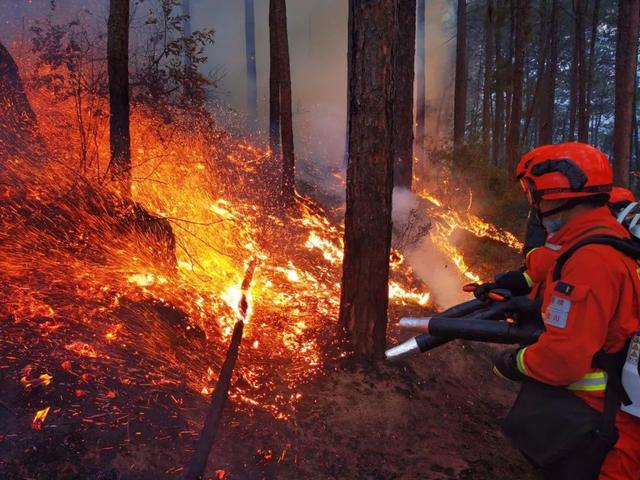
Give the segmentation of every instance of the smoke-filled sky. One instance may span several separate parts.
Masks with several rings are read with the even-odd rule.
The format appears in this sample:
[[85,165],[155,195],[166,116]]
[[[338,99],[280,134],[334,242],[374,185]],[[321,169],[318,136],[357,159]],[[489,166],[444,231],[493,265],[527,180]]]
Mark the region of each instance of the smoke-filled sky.
[[[346,118],[347,64],[347,0],[288,0],[287,7],[293,95],[294,129],[298,162],[340,168],[342,164]],[[212,94],[223,107],[222,111],[244,114],[246,110],[246,78],[244,8],[244,0],[191,0],[192,30],[212,28],[216,31],[216,43],[207,49],[209,61],[202,66],[203,73],[213,72],[221,79]],[[436,109],[440,107],[444,98],[450,97],[454,41],[450,41],[455,30],[452,7],[447,0],[427,0],[426,48],[427,70],[427,102]],[[4,27],[0,33],[0,40],[11,46],[12,42],[24,40],[24,46],[30,43],[29,29],[35,21],[51,14],[51,0],[0,0],[7,8],[0,9],[0,22]],[[268,0],[255,0],[256,52],[258,75],[258,98],[259,126],[264,131],[268,114],[268,75],[269,71],[268,18]],[[53,14],[54,22],[67,23],[80,12],[100,29],[106,30],[109,0],[55,0],[56,10]],[[132,0],[132,9],[140,19],[158,7],[161,0]],[[235,114],[221,115],[219,120],[237,132],[237,126],[245,124]],[[427,118],[427,134],[434,128]]]

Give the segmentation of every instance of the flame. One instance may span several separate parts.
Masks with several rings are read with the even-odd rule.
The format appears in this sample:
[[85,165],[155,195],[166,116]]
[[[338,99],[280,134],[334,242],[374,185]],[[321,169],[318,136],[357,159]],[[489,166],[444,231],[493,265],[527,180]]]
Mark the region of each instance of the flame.
[[51,407],[47,407],[45,408],[37,411],[32,422],[32,428],[39,431],[42,430],[45,421],[49,412],[50,408]]
[[435,246],[453,263],[464,278],[473,282],[478,282],[482,279],[478,274],[471,271],[460,251],[452,244],[451,237],[456,229],[462,229],[480,238],[488,238],[503,244],[515,250],[522,250],[523,245],[514,234],[506,230],[501,229],[495,225],[484,221],[469,211],[463,212],[444,207],[443,202],[425,190],[419,192],[419,196],[432,204],[434,208],[429,209],[429,214],[435,221],[432,228],[431,238]]
[[[135,223],[137,206],[125,203],[116,211],[101,204],[109,155],[108,116],[91,116],[93,137],[84,153],[88,163],[81,167],[83,139],[76,125],[77,105],[47,87],[25,83],[48,153],[46,166],[26,157],[11,157],[12,188],[25,190],[21,208],[10,207],[0,218],[0,243],[4,253],[0,258],[0,353],[19,343],[39,368],[57,368],[65,362],[77,384],[72,387],[78,397],[88,396],[96,385],[185,385],[194,393],[210,394],[222,361],[222,347],[240,317],[246,322],[243,361],[236,366],[243,382],[229,393],[237,408],[256,407],[285,420],[301,397],[299,386],[322,370],[323,345],[331,341],[339,307],[344,232],[337,215],[298,193],[287,214],[274,214],[270,203],[271,185],[264,185],[264,172],[273,170],[268,151],[231,136],[187,112],[173,112],[173,122],[166,122],[153,111],[140,105],[132,105],[132,199],[158,220],[146,230]],[[454,228],[464,228],[477,235],[512,240],[508,234],[471,215],[450,211],[432,199],[439,220],[433,232],[434,243],[448,252],[459,270],[468,276],[474,275],[449,240]],[[390,304],[427,306],[431,300],[427,288],[417,283],[400,252],[392,252],[389,293]],[[253,259],[259,264],[259,273],[249,287],[242,285],[248,263]],[[53,381],[23,374],[25,387]],[[38,350],[32,348],[26,333],[38,336]],[[97,99],[97,108],[108,111],[105,99]],[[71,192],[80,192],[69,202],[60,201]],[[33,70],[26,57],[20,71]],[[1,354],[4,363],[17,366],[16,362]],[[286,385],[286,393],[273,385]],[[163,234],[172,233],[170,242]]]

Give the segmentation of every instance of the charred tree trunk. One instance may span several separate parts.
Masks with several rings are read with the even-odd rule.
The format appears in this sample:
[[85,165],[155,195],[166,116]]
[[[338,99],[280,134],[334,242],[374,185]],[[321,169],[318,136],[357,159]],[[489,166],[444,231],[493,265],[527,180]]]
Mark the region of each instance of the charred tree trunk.
[[[191,12],[191,0],[182,0],[183,22],[183,37],[187,38],[191,37],[192,33]],[[191,66],[191,59],[188,55],[184,55],[183,61],[186,69]]]
[[615,74],[615,109],[613,147],[614,167],[614,183],[625,187],[629,186],[629,177],[630,149],[632,122],[632,112],[637,63],[638,35],[640,16],[640,0],[625,0],[618,3],[618,23]]
[[416,29],[416,0],[403,0],[398,3],[398,22],[400,26],[397,30],[395,61],[394,69],[395,89],[393,151],[394,149],[394,185],[411,190],[412,184],[413,156],[413,94]]
[[538,144],[542,145],[553,143],[553,134],[555,103],[555,90],[557,73],[558,53],[557,37],[558,11],[558,0],[553,0],[551,10],[551,17],[549,21],[549,51],[548,62],[545,69],[541,87],[542,94],[539,102],[538,119]]
[[589,51],[589,59],[588,63],[589,67],[587,80],[586,93],[586,110],[585,114],[588,127],[591,116],[591,106],[593,91],[593,80],[595,61],[595,48],[597,41],[597,29],[599,21],[600,0],[595,0],[595,3],[592,18],[592,24]]
[[[182,26],[184,38],[190,38],[192,34],[191,11],[191,0],[182,0],[182,6],[183,22]],[[186,78],[189,78],[190,72],[192,68],[192,61],[190,55],[185,53],[183,56],[183,67]],[[185,97],[190,98],[192,97],[193,90],[190,85],[185,85],[183,91]]]
[[118,184],[120,193],[127,196],[130,194],[131,184],[130,131],[129,81],[128,66],[129,14],[129,0],[110,0],[110,10],[108,22],[108,44],[107,48],[110,114],[110,152],[111,156],[108,170],[112,179]]
[[[533,95],[527,101],[527,110],[522,137],[525,141],[529,141],[529,129],[535,109],[541,105],[539,100],[545,76],[545,71],[548,66],[549,36],[550,29],[546,21],[548,15],[547,8],[548,1],[542,0],[539,5],[540,20],[538,48],[537,71],[535,75]],[[532,138],[531,143],[535,143]],[[535,135],[531,136],[535,139]]]
[[345,240],[339,324],[358,356],[383,358],[386,342],[389,264],[391,233],[391,214],[393,179],[394,85],[394,56],[398,25],[398,0],[349,0],[349,31],[351,48],[349,52],[350,83],[349,88],[350,117],[349,122],[349,163],[347,173],[347,189],[345,223]]
[[458,0],[457,13],[456,55],[455,89],[454,92],[454,129],[453,136],[454,148],[458,148],[464,143],[466,115],[467,81],[468,66],[467,57],[467,41],[466,0]]
[[276,17],[277,11],[276,0],[270,0],[269,7],[270,73],[269,84],[269,133],[269,142],[270,148],[273,158],[279,160],[281,155],[280,144],[280,81],[278,43],[277,28],[278,26]]
[[41,143],[37,134],[37,120],[24,89],[23,83],[16,64],[8,50],[0,42],[0,153],[3,157],[22,154]]
[[484,68],[483,91],[482,120],[482,136],[483,150],[486,158],[488,159],[490,155],[491,105],[492,86],[494,75],[494,48],[495,28],[494,26],[495,20],[493,0],[487,0],[485,17],[484,46]]
[[420,162],[426,162],[425,147],[425,120],[426,98],[426,72],[425,43],[426,15],[425,0],[417,0],[416,39],[416,128],[415,136],[416,155]]
[[507,168],[510,175],[515,173],[516,160],[519,153],[520,145],[520,125],[522,109],[523,78],[524,70],[524,53],[526,46],[526,33],[527,19],[529,11],[529,0],[516,0],[515,17],[514,62],[513,69],[513,89],[511,111],[507,141]]
[[249,130],[253,130],[255,126],[257,118],[257,82],[256,61],[255,28],[254,0],[245,0],[245,40],[246,60],[247,82],[247,114],[248,118],[247,125]]
[[587,4],[586,0],[578,0],[576,11],[576,35],[578,66],[578,70],[577,121],[578,140],[581,142],[588,142],[588,137],[587,97],[587,74],[588,70],[585,58],[585,21]]
[[500,12],[496,12],[499,16],[500,21],[496,23],[495,34],[496,77],[495,84],[495,107],[493,131],[493,138],[492,159],[494,164],[497,165],[501,162],[504,143],[505,100],[504,77],[504,60],[502,54],[502,36],[501,32],[503,24],[503,15],[504,3],[499,1],[498,3]]
[[289,40],[287,32],[287,13],[286,0],[271,0],[269,12],[270,25],[275,28],[275,42],[277,46],[275,60],[277,64],[277,76],[279,96],[280,128],[280,140],[282,148],[282,171],[281,196],[282,204],[288,206],[293,203],[295,188],[295,160],[293,148],[293,116],[291,94],[291,72],[289,64]]

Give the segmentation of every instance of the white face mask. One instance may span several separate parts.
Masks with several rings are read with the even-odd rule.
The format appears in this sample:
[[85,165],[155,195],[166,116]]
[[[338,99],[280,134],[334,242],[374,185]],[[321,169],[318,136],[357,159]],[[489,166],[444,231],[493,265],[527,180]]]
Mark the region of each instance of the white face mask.
[[550,235],[558,231],[562,227],[564,223],[562,218],[551,219],[549,218],[543,218],[542,223],[546,230],[548,235]]

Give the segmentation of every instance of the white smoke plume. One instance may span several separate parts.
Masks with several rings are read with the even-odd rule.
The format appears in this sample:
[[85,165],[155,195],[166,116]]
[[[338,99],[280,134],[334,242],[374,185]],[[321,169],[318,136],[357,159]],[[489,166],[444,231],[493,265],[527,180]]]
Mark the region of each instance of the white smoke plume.
[[[430,235],[425,235],[417,241],[402,248],[402,252],[415,273],[430,289],[434,302],[444,309],[468,299],[468,295],[462,291],[462,287],[465,282],[450,260],[438,250],[431,240]],[[420,225],[428,224],[430,220],[426,215],[424,207],[420,208],[420,200],[418,196],[406,189],[395,189],[393,197],[393,208],[394,240],[398,241],[398,236],[405,232],[409,222],[416,222]]]

